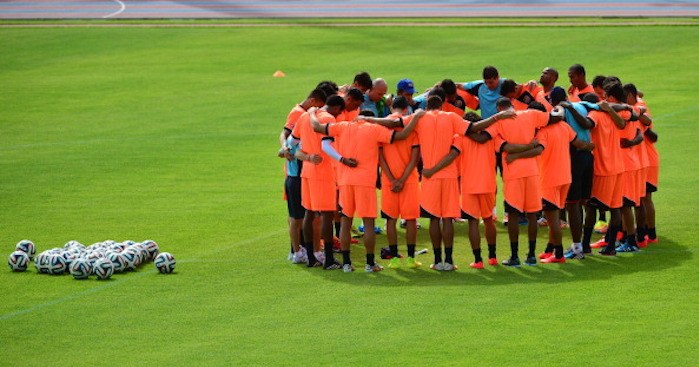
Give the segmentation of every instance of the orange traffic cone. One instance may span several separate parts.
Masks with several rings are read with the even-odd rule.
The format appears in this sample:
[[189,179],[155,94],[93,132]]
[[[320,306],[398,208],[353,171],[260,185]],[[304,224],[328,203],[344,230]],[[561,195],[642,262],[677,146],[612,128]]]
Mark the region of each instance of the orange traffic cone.
[[273,77],[278,78],[285,77],[286,75],[283,71],[279,70],[277,70],[273,75]]

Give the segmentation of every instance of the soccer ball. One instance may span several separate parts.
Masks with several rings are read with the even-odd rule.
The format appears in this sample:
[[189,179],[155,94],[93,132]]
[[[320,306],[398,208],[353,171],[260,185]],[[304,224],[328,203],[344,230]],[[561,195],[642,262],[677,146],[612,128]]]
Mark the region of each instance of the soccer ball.
[[48,259],[48,263],[47,268],[49,274],[56,275],[62,274],[68,270],[66,261],[64,257],[60,254],[50,254]]
[[29,256],[26,252],[22,251],[15,251],[9,255],[8,260],[8,265],[12,271],[17,272],[22,272],[26,270],[29,262],[30,261]]
[[155,241],[151,240],[146,240],[142,242],[143,247],[147,250],[149,255],[149,259],[154,259],[156,255],[157,255],[159,251],[159,247],[157,243]]
[[34,263],[36,268],[39,273],[45,274],[49,274],[49,265],[50,255],[46,252],[42,252],[34,258]]
[[87,279],[91,273],[92,269],[90,263],[84,259],[80,258],[74,260],[71,264],[69,268],[70,274],[76,279]]
[[136,252],[129,249],[126,250],[122,252],[121,253],[122,257],[124,258],[125,262],[124,270],[135,270],[136,268],[140,263],[140,258],[136,253]]
[[93,268],[93,272],[97,277],[99,279],[104,280],[108,279],[113,275],[114,271],[114,266],[110,260],[106,258],[99,258],[95,263]]
[[15,250],[25,252],[28,256],[31,261],[34,258],[36,250],[35,246],[33,242],[29,240],[23,240],[18,243],[17,244]]
[[126,264],[126,260],[122,254],[123,253],[115,252],[108,252],[106,258],[110,260],[114,266],[114,272],[122,272],[125,270]]
[[161,252],[155,257],[154,264],[158,270],[162,273],[170,273],[174,271],[176,262],[174,257],[170,253],[166,252]]

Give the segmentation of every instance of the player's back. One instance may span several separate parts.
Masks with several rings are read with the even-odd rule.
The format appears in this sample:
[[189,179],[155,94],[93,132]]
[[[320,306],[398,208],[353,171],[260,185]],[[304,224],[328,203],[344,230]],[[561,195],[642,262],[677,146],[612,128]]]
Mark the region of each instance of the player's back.
[[[449,115],[454,113],[435,110],[430,110],[421,118],[415,130],[417,134],[421,152],[424,167],[430,168],[435,166],[443,157],[449,154],[453,141],[455,131]],[[453,163],[436,173],[432,178],[457,178],[457,172],[456,165]]]

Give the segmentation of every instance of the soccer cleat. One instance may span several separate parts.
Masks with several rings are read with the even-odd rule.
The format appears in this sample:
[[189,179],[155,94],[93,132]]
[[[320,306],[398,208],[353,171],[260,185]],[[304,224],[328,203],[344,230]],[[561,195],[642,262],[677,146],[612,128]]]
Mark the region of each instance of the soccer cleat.
[[396,258],[391,258],[389,262],[388,268],[395,269],[399,269],[401,266],[401,262],[399,257],[394,257]]
[[537,220],[537,222],[539,227],[544,227],[548,226],[548,222],[547,222],[546,218],[542,217]]
[[596,242],[591,244],[590,247],[591,248],[595,249],[599,248],[603,248],[607,246],[607,242],[603,238]]
[[333,252],[336,253],[340,253],[342,249],[341,242],[339,238],[337,237],[333,237]]
[[446,262],[443,262],[443,271],[453,271],[458,269],[458,267],[457,265]]
[[525,264],[531,266],[535,266],[537,263],[536,257],[534,256],[527,256],[526,261],[525,259]]
[[498,264],[498,262],[497,258],[489,258],[488,260],[488,264],[492,266],[497,266]]
[[551,256],[547,258],[546,258],[541,261],[543,263],[564,263],[566,262],[566,258],[565,257],[557,258],[555,256]]
[[440,262],[440,263],[430,265],[430,269],[438,271],[443,271],[444,269],[444,262]]
[[503,217],[503,221],[502,222],[505,227],[507,225],[509,220],[509,216],[507,212],[505,212]]
[[293,261],[294,257],[294,253],[290,251],[288,255],[288,256],[287,260],[289,261]]
[[599,255],[600,254],[604,256],[616,256],[616,252],[614,248],[612,248],[606,247],[599,251]]
[[508,259],[503,261],[502,264],[502,265],[506,266],[515,267],[520,267],[521,265],[520,261],[518,257],[511,257]]
[[639,250],[640,249],[636,246],[625,244],[624,244],[617,246],[615,249],[616,252],[626,253],[627,252],[638,252]]
[[414,259],[416,258],[408,257],[407,260],[407,264],[408,268],[414,269],[418,268],[423,264],[419,262]]
[[325,255],[322,251],[318,251],[313,253],[318,262],[323,263],[325,262]]
[[539,255],[539,259],[541,259],[542,260],[553,256],[555,254],[552,252],[544,252]]
[[657,244],[659,242],[657,237],[653,239],[652,239],[648,237],[647,238],[647,243],[650,244]]
[[569,228],[570,227],[568,222],[567,221],[561,220],[560,223],[560,228],[565,229]]
[[637,242],[637,246],[640,248],[646,248],[648,245],[648,240],[646,236],[645,239],[643,241]]
[[400,228],[406,228],[407,224],[407,221],[405,219],[401,219],[399,224]]
[[343,272],[348,273],[353,272],[355,270],[353,266],[350,264],[345,264],[342,266]]
[[484,269],[484,266],[482,261],[478,262],[474,262],[468,265],[472,268],[477,269]]
[[377,263],[376,263],[373,265],[366,264],[365,267],[365,272],[370,273],[375,272],[379,272],[383,270],[384,269],[383,266],[382,266]]
[[342,267],[342,266],[339,262],[335,261],[331,262],[333,263],[326,264],[324,265],[324,269],[327,270],[334,270],[341,269]]
[[303,263],[307,263],[308,261],[308,259],[305,253],[301,251],[298,251],[292,255],[292,263],[297,264]]
[[604,234],[607,232],[608,227],[608,223],[604,221],[600,220],[596,222],[593,228],[593,229],[595,233]]

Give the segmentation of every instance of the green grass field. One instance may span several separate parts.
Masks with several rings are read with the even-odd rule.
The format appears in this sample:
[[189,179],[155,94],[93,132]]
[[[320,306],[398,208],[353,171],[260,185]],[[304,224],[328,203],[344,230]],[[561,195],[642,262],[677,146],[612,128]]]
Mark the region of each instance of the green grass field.
[[[33,266],[25,273],[0,272],[0,366],[81,365],[475,365],[677,365],[694,365],[698,358],[696,229],[693,217],[698,205],[697,143],[697,28],[665,26],[540,28],[384,27],[344,28],[0,28],[0,254],[7,256],[20,239],[31,238],[42,251],[74,239],[86,244],[109,239],[153,239],[178,258],[176,275],[158,275],[150,263],[136,272],[116,275],[110,281],[77,281],[68,276],[38,276]],[[482,271],[467,269],[472,257],[463,224],[458,224],[455,255],[461,270],[446,274],[423,270],[385,271],[377,274],[328,272],[287,263],[286,204],[282,200],[282,161],[276,157],[277,138],[287,112],[322,78],[347,84],[360,69],[385,78],[391,83],[408,76],[422,89],[446,77],[461,81],[479,79],[483,65],[496,64],[502,75],[522,81],[538,77],[542,67],[551,66],[561,71],[560,85],[567,86],[566,67],[579,61],[590,74],[612,74],[639,86],[654,114],[662,162],[660,190],[655,196],[660,243],[638,254],[516,269],[489,267]],[[499,225],[500,258],[508,251],[504,228]],[[419,247],[429,247],[427,231],[419,232]],[[353,258],[363,265],[362,247],[354,246]],[[270,77],[279,68],[288,74],[284,79]],[[385,246],[383,234],[376,241]]]

